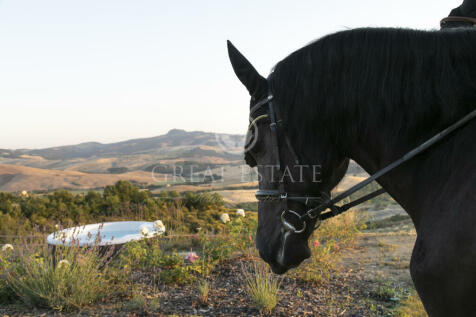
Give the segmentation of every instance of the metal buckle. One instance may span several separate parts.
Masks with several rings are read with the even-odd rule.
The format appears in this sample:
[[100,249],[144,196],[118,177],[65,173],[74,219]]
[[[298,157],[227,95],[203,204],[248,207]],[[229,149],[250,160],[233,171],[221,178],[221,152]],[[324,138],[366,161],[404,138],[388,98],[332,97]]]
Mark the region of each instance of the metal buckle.
[[[305,231],[306,227],[306,222],[302,220],[301,220],[301,216],[297,213],[295,211],[289,210],[284,210],[281,215],[281,220],[284,230],[287,231],[297,234],[299,234]],[[302,221],[302,228],[298,230],[295,226],[288,222],[285,217],[286,211],[289,214],[296,216],[301,222]]]
[[321,214],[321,211],[319,211],[316,209],[314,209],[309,210],[306,214],[306,215],[308,218],[313,219],[317,217]]

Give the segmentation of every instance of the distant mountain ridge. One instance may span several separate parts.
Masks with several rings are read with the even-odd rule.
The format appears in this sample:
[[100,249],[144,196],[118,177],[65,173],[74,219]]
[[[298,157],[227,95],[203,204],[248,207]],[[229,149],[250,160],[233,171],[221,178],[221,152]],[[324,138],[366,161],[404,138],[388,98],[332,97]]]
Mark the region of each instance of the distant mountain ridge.
[[[50,190],[59,188],[82,189],[101,187],[121,179],[126,179],[132,182],[146,186],[162,182],[160,179],[174,179],[169,175],[175,172],[175,166],[179,166],[178,170],[199,172],[210,169],[217,173],[226,166],[234,169],[244,161],[241,152],[243,145],[243,136],[196,131],[188,132],[184,130],[174,129],[165,134],[148,138],[133,139],[114,143],[105,144],[97,142],[91,142],[40,149],[20,149],[16,150],[0,149],[0,191],[37,190]],[[231,179],[227,178],[228,182],[235,182],[235,178],[239,180],[239,173]],[[152,175],[152,171],[161,171],[162,175]]]
[[0,157],[11,158],[18,158],[25,155],[42,157],[47,160],[62,160],[97,157],[110,157],[122,155],[134,155],[147,154],[155,152],[159,149],[179,147],[186,147],[190,149],[195,147],[207,147],[209,151],[203,155],[214,154],[209,152],[214,151],[221,157],[232,159],[239,159],[238,156],[226,152],[219,148],[216,140],[216,136],[225,135],[241,142],[243,136],[239,135],[218,134],[214,133],[197,131],[188,132],[184,130],[176,129],[172,129],[166,134],[148,138],[133,139],[114,143],[105,144],[97,142],[88,142],[75,145],[71,145],[38,149],[24,149],[16,150],[0,149]]
[[[148,138],[135,139],[107,144],[92,142],[40,149],[22,149],[16,150],[0,149],[0,191],[27,191],[50,190],[65,188],[77,190],[86,190],[92,188],[100,188],[113,183],[121,178],[142,186],[153,186],[160,188],[168,184],[171,190],[194,190],[210,188],[208,183],[190,184],[191,180],[202,172],[220,176],[214,186],[226,186],[243,183],[243,176],[250,182],[246,175],[246,168],[243,168],[243,136],[196,131],[188,132],[184,130],[173,129],[166,134]],[[358,176],[363,172],[354,162],[347,173]],[[177,183],[174,179],[177,171],[182,172]]]

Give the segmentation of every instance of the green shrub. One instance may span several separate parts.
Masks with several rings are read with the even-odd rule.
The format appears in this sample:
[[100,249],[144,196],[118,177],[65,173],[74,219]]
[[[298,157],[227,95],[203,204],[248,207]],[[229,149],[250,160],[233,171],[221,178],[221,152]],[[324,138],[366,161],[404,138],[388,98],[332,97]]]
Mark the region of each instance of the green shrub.
[[234,249],[243,253],[245,253],[250,247],[254,246],[255,235],[257,226],[257,222],[255,218],[247,217],[249,218],[243,218],[240,216],[236,216],[232,221],[227,224],[228,230],[228,234],[230,238],[230,241]]
[[124,309],[128,311],[138,311],[142,312],[146,310],[146,307],[147,303],[146,299],[143,295],[139,294],[137,295],[136,295],[128,301],[124,303]]
[[124,310],[129,311],[139,312],[141,315],[146,313],[144,312],[148,311],[157,311],[160,307],[160,301],[156,298],[148,299],[144,296],[141,294],[135,294],[129,301],[125,302],[123,306]]
[[387,282],[383,283],[379,283],[377,287],[372,293],[373,296],[380,300],[384,301],[388,301],[398,295],[398,293],[396,289],[391,282]]
[[154,276],[162,283],[179,285],[184,284],[189,284],[196,280],[197,276],[207,276],[213,267],[210,263],[207,256],[203,256],[192,263],[185,262],[184,257],[174,251],[170,253],[164,253],[161,249],[159,243],[153,239],[136,241],[126,244],[121,251],[118,262],[118,267],[122,267],[126,274],[130,274],[135,271],[140,271],[153,272]]
[[15,294],[13,290],[9,285],[7,280],[8,272],[12,271],[16,265],[13,252],[11,251],[4,252],[0,250],[0,304],[4,304],[12,302],[15,298]]
[[159,242],[155,239],[142,239],[144,240],[135,241],[127,243],[122,249],[119,256],[119,260],[123,268],[130,270],[135,269],[139,269],[146,270],[155,268],[159,266],[162,258],[162,251],[160,248]]
[[[163,192],[157,197],[153,197],[149,191],[140,189],[126,181],[119,181],[115,185],[107,186],[102,193],[90,191],[86,194],[75,194],[66,190],[60,190],[46,194],[33,194],[27,197],[6,193],[0,193],[0,235],[16,235],[23,236],[28,235],[36,225],[49,232],[55,230],[54,226],[59,223],[68,226],[99,222],[125,220],[143,220],[154,221],[160,219],[166,225],[167,229],[185,233],[195,233],[199,227],[207,231],[218,232],[224,229],[224,225],[219,221],[219,215],[225,210],[223,199],[216,193],[186,193],[181,197],[175,192]],[[4,237],[0,237],[0,243],[8,243]]]
[[224,206],[224,202],[222,198],[219,194],[215,193],[203,192],[202,193],[186,192],[183,197],[182,201],[185,207],[189,209],[196,209],[202,211],[213,208],[218,208]]
[[408,290],[405,289],[397,285],[391,281],[379,281],[377,286],[371,293],[374,297],[382,301],[388,301],[399,302],[403,298],[408,297]]
[[247,294],[253,302],[257,309],[266,314],[270,314],[278,303],[278,293],[281,280],[270,272],[268,266],[263,263],[253,262],[252,267],[247,270],[242,270],[245,278],[245,286]]
[[197,261],[189,265],[185,265],[183,257],[175,253],[168,255],[164,255],[161,259],[159,264],[160,270],[158,277],[161,282],[169,284],[175,284],[179,285],[186,284],[190,284],[196,280],[196,276],[202,274],[202,267],[200,261]]
[[229,236],[225,235],[217,237],[211,238],[206,234],[202,234],[201,236],[202,254],[207,257],[212,264],[216,264],[224,261],[231,258],[234,251],[234,248]]

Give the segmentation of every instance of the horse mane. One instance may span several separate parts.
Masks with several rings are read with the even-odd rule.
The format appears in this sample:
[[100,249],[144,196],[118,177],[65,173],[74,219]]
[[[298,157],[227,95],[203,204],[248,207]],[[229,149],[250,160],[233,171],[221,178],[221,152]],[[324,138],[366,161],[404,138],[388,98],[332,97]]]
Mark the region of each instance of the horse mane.
[[476,100],[476,29],[456,29],[441,31],[427,31],[387,28],[364,28],[340,32],[326,36],[296,51],[277,64],[268,79],[289,136],[299,150],[312,145],[312,137],[317,133],[324,134],[344,152],[349,134],[367,137],[376,133],[383,133],[389,145],[397,139],[416,144],[454,122],[475,108]]

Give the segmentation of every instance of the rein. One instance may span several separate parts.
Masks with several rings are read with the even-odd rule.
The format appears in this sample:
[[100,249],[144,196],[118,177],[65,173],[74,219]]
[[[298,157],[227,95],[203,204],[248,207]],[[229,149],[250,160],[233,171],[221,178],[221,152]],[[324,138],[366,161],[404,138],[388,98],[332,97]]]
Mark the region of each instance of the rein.
[[[272,200],[286,201],[291,200],[314,206],[302,215],[286,207],[281,214],[281,222],[285,231],[298,234],[306,231],[307,221],[317,219],[322,221],[340,214],[355,206],[384,193],[385,189],[380,189],[341,206],[336,206],[336,203],[340,202],[362,188],[424,151],[444,138],[476,117],[476,109],[458,121],[435,135],[400,158],[375,173],[366,179],[353,186],[332,199],[327,199],[323,202],[322,196],[309,196],[300,194],[288,193],[285,189],[284,181],[280,181],[278,190],[258,190],[256,193],[256,198],[261,201]],[[274,147],[277,152],[277,163],[278,171],[283,173],[280,158],[278,132],[280,120],[279,115],[273,105],[273,95],[270,94],[251,108],[250,113],[251,116],[264,105],[268,105],[268,110],[266,115],[262,115],[251,120],[249,131],[259,119],[269,117],[271,122],[270,126],[273,136]],[[297,162],[299,161],[291,144],[287,138],[286,142],[291,152],[295,157]],[[296,227],[293,223],[299,222],[300,226]],[[323,213],[328,208],[330,211]],[[249,147],[245,152],[250,150]],[[476,25],[476,19],[474,21]]]

